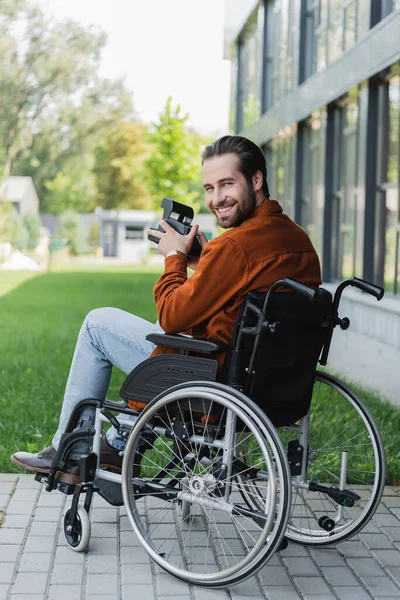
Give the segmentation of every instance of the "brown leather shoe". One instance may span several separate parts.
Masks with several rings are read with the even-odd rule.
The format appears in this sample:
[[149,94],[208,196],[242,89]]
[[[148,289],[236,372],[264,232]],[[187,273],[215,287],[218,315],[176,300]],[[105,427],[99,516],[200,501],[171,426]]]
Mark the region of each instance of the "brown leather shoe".
[[123,457],[119,455],[119,451],[108,444],[105,437],[101,437],[100,454],[100,467],[108,469],[116,473],[121,473]]
[[18,452],[12,455],[10,459],[13,463],[25,469],[42,473],[48,473],[51,469],[52,462],[55,456],[56,452],[55,448],[52,446],[48,446],[38,453]]

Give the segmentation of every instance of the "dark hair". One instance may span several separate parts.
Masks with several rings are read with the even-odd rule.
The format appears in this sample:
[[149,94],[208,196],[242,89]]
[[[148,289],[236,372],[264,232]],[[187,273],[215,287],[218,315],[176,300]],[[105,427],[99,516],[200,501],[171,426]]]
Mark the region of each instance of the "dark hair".
[[226,135],[216,140],[210,145],[206,146],[202,154],[202,165],[208,159],[217,156],[230,153],[234,153],[238,156],[239,162],[238,168],[245,178],[248,183],[251,184],[253,175],[259,170],[263,177],[263,182],[262,189],[266,197],[269,198],[269,190],[267,180],[267,170],[265,157],[260,147],[245,137],[239,136],[234,136]]

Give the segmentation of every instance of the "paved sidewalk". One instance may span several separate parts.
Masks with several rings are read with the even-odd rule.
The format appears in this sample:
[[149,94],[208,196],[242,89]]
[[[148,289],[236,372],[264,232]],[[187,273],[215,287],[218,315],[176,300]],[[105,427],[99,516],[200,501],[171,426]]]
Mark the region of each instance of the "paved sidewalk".
[[5,519],[0,528],[0,600],[122,600],[169,600],[173,597],[184,600],[241,600],[251,597],[255,600],[339,600],[400,599],[400,487],[387,487],[380,507],[374,518],[359,536],[334,548],[315,550],[293,544],[270,560],[256,576],[228,590],[213,590],[194,588],[173,578],[151,563],[132,532],[123,507],[119,509],[110,506],[96,494],[91,516],[92,536],[88,553],[75,553],[67,547],[62,530],[62,516],[69,507],[71,498],[57,492],[48,493],[29,475],[0,474],[0,509],[5,510]]

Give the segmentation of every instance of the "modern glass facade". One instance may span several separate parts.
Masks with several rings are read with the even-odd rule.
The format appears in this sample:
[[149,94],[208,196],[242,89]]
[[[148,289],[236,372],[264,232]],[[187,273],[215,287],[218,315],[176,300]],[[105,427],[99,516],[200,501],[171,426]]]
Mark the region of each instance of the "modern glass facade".
[[399,187],[400,67],[400,50],[393,34],[400,26],[400,0],[261,0],[255,3],[231,47],[232,75],[232,132],[247,135],[263,148],[267,159],[268,179],[271,195],[283,204],[286,213],[307,230],[321,258],[325,280],[338,280],[353,276],[363,277],[385,285],[386,290],[400,298],[400,210]]

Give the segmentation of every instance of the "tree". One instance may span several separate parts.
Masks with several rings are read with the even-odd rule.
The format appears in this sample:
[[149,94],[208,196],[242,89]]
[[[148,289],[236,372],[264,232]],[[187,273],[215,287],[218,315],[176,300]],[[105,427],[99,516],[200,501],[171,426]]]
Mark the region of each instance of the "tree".
[[147,128],[143,125],[132,121],[130,122],[118,122],[108,134],[101,145],[97,148],[95,154],[96,160],[94,169],[97,179],[97,204],[105,209],[119,208],[132,209],[142,209],[150,207],[149,195],[142,174],[143,168],[142,164],[147,148],[144,137]]
[[67,238],[68,240],[67,244],[69,247],[72,255],[79,255],[85,248],[85,237],[82,225],[78,214],[71,210],[64,213],[60,218],[60,225],[56,234],[58,238]]
[[24,245],[28,239],[28,232],[20,216],[15,210],[11,202],[0,199],[0,243],[9,242],[14,245]]
[[145,178],[151,195],[153,207],[158,209],[164,196],[170,197],[175,200],[194,206],[199,202],[199,194],[197,185],[200,168],[199,145],[198,140],[187,131],[186,124],[188,115],[181,116],[180,107],[172,108],[172,98],[169,97],[163,111],[159,116],[159,123],[155,123],[149,137],[149,141],[152,146],[150,153],[144,164],[145,168]]
[[27,231],[28,237],[28,241],[31,246],[36,246],[39,240],[40,236],[40,232],[41,222],[38,213],[29,213],[23,216],[23,223]]

